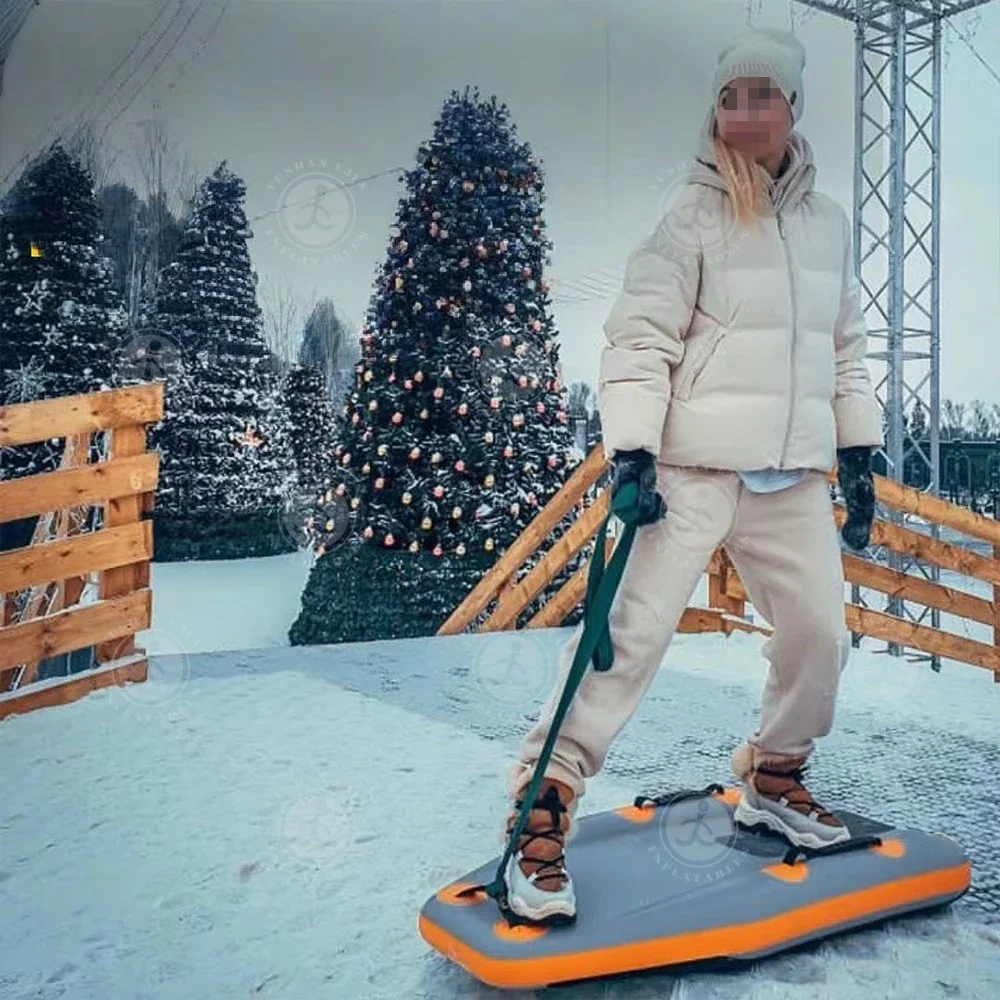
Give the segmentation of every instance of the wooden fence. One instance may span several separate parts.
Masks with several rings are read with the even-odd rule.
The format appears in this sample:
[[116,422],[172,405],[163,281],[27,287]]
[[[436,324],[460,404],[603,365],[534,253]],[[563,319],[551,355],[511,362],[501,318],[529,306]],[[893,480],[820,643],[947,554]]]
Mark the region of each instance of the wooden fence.
[[[992,600],[911,574],[900,572],[846,552],[842,556],[846,581],[990,627],[993,643],[982,642],[851,603],[844,605],[848,628],[853,632],[986,668],[1000,684],[1000,523],[875,474],[876,498],[881,504],[986,543],[992,554],[981,554],[955,542],[947,542],[904,526],[875,519],[870,542],[990,585]],[[582,508],[582,498],[609,467],[599,443],[564,485],[438,630],[440,635],[462,633],[493,601],[497,602],[477,631],[496,631],[514,628],[517,616],[546,588],[555,575],[595,534],[609,511],[609,492],[606,487],[528,573],[518,580],[519,569],[546,541],[554,528],[573,507]],[[768,635],[772,629],[746,621],[744,607],[748,596],[723,546],[717,548],[708,563],[708,608],[687,607],[677,628],[681,632],[753,630]],[[528,628],[557,627],[584,597],[588,572],[585,565],[524,626]],[[834,516],[839,529],[847,515],[842,504],[834,503]],[[608,539],[608,558],[615,543]],[[827,477],[836,483],[835,469]]]
[[[148,566],[153,554],[152,524],[140,516],[152,507],[159,475],[159,454],[146,451],[146,425],[158,422],[163,416],[163,383],[157,382],[135,387],[0,407],[0,446],[9,447],[65,439],[61,467],[54,471],[0,482],[0,524],[38,516],[31,544],[0,554],[0,718],[45,706],[71,702],[98,688],[147,679],[146,652],[135,644],[135,633],[150,627],[153,608]],[[64,677],[36,680],[43,659],[92,647],[97,666]],[[94,530],[86,529],[93,508],[99,508],[101,524]],[[89,462],[92,442],[104,446],[101,461]],[[86,590],[96,587],[98,600],[81,603]]]

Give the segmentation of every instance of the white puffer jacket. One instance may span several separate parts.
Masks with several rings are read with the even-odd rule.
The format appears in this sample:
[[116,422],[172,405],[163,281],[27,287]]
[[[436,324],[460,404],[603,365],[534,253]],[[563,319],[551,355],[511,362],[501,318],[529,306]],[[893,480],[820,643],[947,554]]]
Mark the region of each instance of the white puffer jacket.
[[815,170],[811,145],[795,130],[789,137],[790,162],[772,187],[773,211],[746,230],[736,219],[724,183],[715,169],[711,138],[716,116],[711,108],[703,126],[698,159],[678,184],[656,229],[629,255],[623,288],[604,325],[606,341],[600,360],[598,394],[605,453],[644,447],[669,464],[729,469],[797,468],[833,469],[836,447],[883,444],[882,420],[866,363],[867,336],[851,254],[851,225],[843,207],[813,188]]

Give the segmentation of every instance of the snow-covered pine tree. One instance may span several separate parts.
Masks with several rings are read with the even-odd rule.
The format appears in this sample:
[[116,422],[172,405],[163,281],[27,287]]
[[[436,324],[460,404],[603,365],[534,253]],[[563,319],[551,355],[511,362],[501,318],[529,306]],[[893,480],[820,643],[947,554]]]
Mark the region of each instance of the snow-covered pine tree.
[[150,436],[161,455],[161,487],[154,515],[157,560],[230,558],[270,555],[294,550],[294,543],[283,528],[283,504],[294,479],[294,462],[288,430],[288,413],[281,396],[277,361],[264,342],[256,293],[257,277],[251,266],[247,243],[251,233],[244,213],[245,183],[223,163],[200,185],[178,257],[161,274],[156,312],[147,320],[147,330],[173,346],[178,361],[166,375],[166,416]]
[[173,216],[163,192],[154,192],[144,202],[128,184],[118,182],[104,186],[96,194],[102,213],[104,231],[107,237],[107,249],[114,268],[114,283],[128,314],[130,328],[137,328],[141,317],[155,309],[156,287],[160,272],[167,263],[174,259],[183,231],[182,224]]
[[316,366],[295,364],[285,374],[283,394],[289,411],[291,440],[297,471],[297,495],[302,498],[315,498],[323,490],[325,481],[330,475],[330,450],[334,427],[334,411],[326,390],[324,373]]
[[[338,556],[317,561],[303,597],[303,611],[291,632],[291,642],[327,642],[432,632],[565,482],[572,445],[556,336],[543,269],[552,249],[543,223],[544,177],[527,143],[519,142],[506,105],[467,87],[447,98],[430,140],[419,146],[417,165],[407,173],[388,247],[361,332],[361,355],[354,387],[338,417],[333,472],[326,500],[340,501],[350,512],[350,531],[323,509],[316,518],[315,551]],[[359,573],[339,564],[347,558],[368,567]]]
[[[332,299],[324,298],[315,304],[304,326],[298,358],[300,364],[318,367],[323,374],[329,398],[339,405],[343,394],[341,390],[352,383],[357,355],[357,337],[350,338],[348,331],[338,315]],[[352,376],[348,382],[346,375]]]
[[[92,179],[78,161],[57,141],[28,165],[5,199],[0,226],[0,405],[98,391],[111,387],[115,353],[125,328],[126,316],[113,285],[113,268],[106,255]],[[57,469],[62,453],[62,438],[42,444],[5,449],[0,464],[0,479],[9,479]]]

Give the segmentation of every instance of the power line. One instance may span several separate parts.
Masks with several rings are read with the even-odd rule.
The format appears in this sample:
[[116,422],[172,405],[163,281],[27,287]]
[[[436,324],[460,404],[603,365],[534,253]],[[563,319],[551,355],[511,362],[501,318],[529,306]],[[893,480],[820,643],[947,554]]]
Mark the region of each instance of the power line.
[[[132,45],[114,68],[105,78],[91,96],[90,101],[75,115],[78,123],[86,118],[92,106],[97,102],[99,95],[137,50],[162,14],[166,11],[169,5],[169,0],[163,0],[163,2],[152,20],[140,33]],[[164,30],[154,43],[152,49],[159,42],[166,30],[168,30],[171,22],[176,20],[180,12],[179,7]],[[140,60],[136,70],[148,56],[148,52]],[[134,69],[125,80],[127,81],[135,73]],[[109,104],[114,95],[105,105]],[[115,93],[121,89],[121,84]]]
[[625,269],[623,265],[614,265],[590,271],[567,279],[554,278],[549,281],[553,292],[552,299],[553,303],[568,304],[596,301],[615,297],[621,290]]
[[338,182],[337,189],[329,189],[317,195],[313,195],[299,202],[292,202],[249,218],[249,222],[256,222],[287,209],[304,205],[315,204],[320,198],[333,191],[355,186],[391,173],[406,172],[406,168],[400,167],[393,167],[347,183]]
[[[129,49],[115,67],[102,81],[81,110],[77,111],[80,106],[80,101],[61,112],[48,122],[45,128],[35,135],[20,159],[11,166],[0,182],[4,187],[15,171],[25,166],[34,151],[44,146],[52,135],[67,131],[70,120],[75,125],[79,124],[89,109],[98,98],[102,91],[139,48],[169,5],[169,0],[164,1],[151,21],[142,29]],[[140,65],[163,36],[163,32],[140,60]],[[171,22],[176,20],[179,15],[179,8],[171,18]],[[134,75],[135,69],[129,76]]]
[[134,92],[132,96],[126,103],[108,122],[101,131],[99,141],[103,142],[109,130],[131,106],[137,98],[155,76],[166,60],[172,53],[199,11],[207,0],[198,0],[197,5],[183,25],[179,33],[155,65],[152,71]]
[[206,36],[197,43],[192,53],[178,68],[165,89],[170,92],[183,76],[189,65],[201,55],[214,36],[232,0],[222,0],[219,11]]
[[953,22],[953,19],[948,19],[944,23],[955,32],[958,36],[965,44],[973,55],[983,66],[998,84],[1000,84],[1000,74],[978,51],[973,44],[971,38],[971,33],[962,32]]

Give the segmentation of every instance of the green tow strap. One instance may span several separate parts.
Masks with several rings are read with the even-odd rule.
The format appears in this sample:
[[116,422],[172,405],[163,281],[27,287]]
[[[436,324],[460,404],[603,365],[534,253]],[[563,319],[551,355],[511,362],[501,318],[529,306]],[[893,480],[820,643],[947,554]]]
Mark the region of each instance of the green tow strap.
[[[613,664],[613,651],[609,628],[609,616],[615,594],[620,583],[639,522],[638,484],[631,482],[622,485],[612,500],[611,509],[598,532],[595,551],[590,564],[585,605],[584,629],[532,779],[523,798],[520,814],[497,868],[493,881],[486,885],[466,887],[457,896],[473,895],[480,890],[499,901],[502,910],[509,920],[517,917],[505,906],[506,888],[503,878],[504,869],[525,827],[566,713],[589,663],[593,660],[595,670],[608,671]],[[605,572],[605,556],[607,531],[611,516],[617,516],[624,522],[625,528]]]

